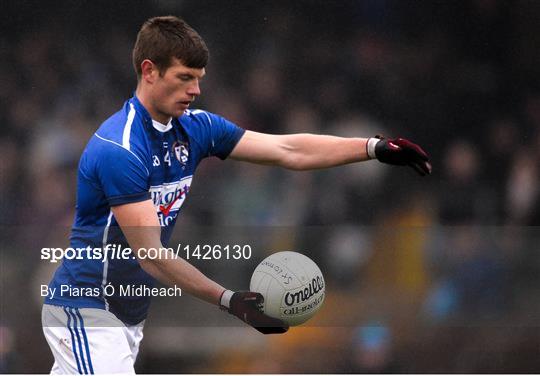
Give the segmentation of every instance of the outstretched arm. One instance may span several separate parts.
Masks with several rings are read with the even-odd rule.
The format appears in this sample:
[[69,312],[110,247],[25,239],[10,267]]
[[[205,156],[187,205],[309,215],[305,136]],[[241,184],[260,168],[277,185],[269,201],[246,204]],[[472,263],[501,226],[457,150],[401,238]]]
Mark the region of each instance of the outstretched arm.
[[345,138],[325,135],[303,134],[275,135],[247,131],[231,153],[230,157],[237,160],[270,165],[275,165],[294,170],[305,170],[326,168],[365,160],[369,159],[366,150],[367,138]]
[[255,163],[280,166],[291,170],[308,170],[325,168],[363,161],[375,158],[384,163],[395,165],[407,165],[414,168],[421,175],[432,173],[428,155],[417,145],[403,138],[390,139],[378,138],[347,138],[325,135],[303,134],[276,135],[247,131],[230,154],[233,159]]

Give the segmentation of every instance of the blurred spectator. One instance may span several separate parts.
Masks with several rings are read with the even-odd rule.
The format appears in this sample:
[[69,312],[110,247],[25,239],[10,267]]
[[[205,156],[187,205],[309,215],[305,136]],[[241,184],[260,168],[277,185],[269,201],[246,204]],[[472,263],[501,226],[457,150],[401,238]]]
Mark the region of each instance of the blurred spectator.
[[530,225],[539,224],[534,222],[535,211],[540,207],[540,159],[537,157],[538,151],[531,148],[526,148],[519,151],[513,161],[507,186],[507,190],[508,222],[512,224]]
[[463,141],[457,141],[449,145],[445,156],[444,163],[441,167],[444,169],[445,177],[444,176],[445,190],[440,190],[440,218],[442,223],[451,225],[460,224],[469,224],[478,223],[481,219],[483,199],[482,191],[483,187],[477,184],[481,161],[477,151],[470,142]]
[[14,339],[14,335],[12,331],[9,327],[5,326],[0,326],[0,373],[8,373],[15,368],[13,363],[16,358],[15,354]]
[[361,374],[365,373],[372,374],[383,374],[400,373],[400,369],[394,358],[393,349],[393,337],[390,328],[383,323],[371,322],[363,326],[357,327],[352,333],[351,355],[348,366],[343,369],[342,372]]

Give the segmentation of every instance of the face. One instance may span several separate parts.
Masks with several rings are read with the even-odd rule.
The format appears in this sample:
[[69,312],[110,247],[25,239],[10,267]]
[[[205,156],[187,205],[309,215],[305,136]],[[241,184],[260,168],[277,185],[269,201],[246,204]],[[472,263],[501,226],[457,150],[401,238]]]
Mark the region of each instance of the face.
[[202,78],[205,74],[205,69],[191,68],[184,66],[178,59],[174,58],[172,64],[164,73],[160,73],[156,68],[150,75],[151,85],[150,95],[151,107],[157,120],[166,123],[170,117],[180,117],[189,106],[201,93],[199,85]]

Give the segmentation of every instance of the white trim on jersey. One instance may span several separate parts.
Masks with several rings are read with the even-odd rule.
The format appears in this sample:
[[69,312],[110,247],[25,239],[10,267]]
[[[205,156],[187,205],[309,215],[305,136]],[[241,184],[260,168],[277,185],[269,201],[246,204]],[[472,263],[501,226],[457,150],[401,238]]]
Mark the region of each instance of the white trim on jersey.
[[95,136],[104,141],[111,143],[120,147],[127,151],[137,158],[137,159],[143,166],[147,172],[148,175],[150,175],[150,173],[148,169],[137,155],[130,150],[123,147],[124,146],[120,144],[111,140],[105,138],[95,133]]
[[152,120],[152,124],[154,128],[155,129],[162,133],[169,131],[173,127],[172,124],[172,118],[167,124],[163,124],[153,119]]
[[206,116],[208,120],[210,125],[212,125],[212,122],[210,117],[206,111],[198,109],[195,110],[190,111],[190,113],[194,115],[201,114],[201,113],[205,115]]
[[[108,217],[107,222],[107,224],[104,230],[104,233],[102,241],[103,250],[104,252],[107,242],[108,234],[112,220],[112,216],[113,216],[112,210],[111,210]],[[108,261],[108,257],[104,258],[103,266],[103,270],[102,289],[104,295],[104,290],[107,283]],[[103,299],[105,304],[105,308],[108,312],[109,309],[109,305],[107,300],[103,294]]]
[[[200,113],[204,114],[207,118],[211,127],[213,125],[212,122],[211,118],[207,112],[203,110],[197,109],[196,110],[192,110],[190,113],[194,115],[200,114]],[[211,140],[212,145],[213,149],[215,147],[215,143],[213,137]]]
[[126,123],[125,124],[123,133],[122,146],[129,151],[130,149],[130,140],[131,128],[136,112],[134,107],[132,103],[129,103],[130,107],[130,110],[128,114]]

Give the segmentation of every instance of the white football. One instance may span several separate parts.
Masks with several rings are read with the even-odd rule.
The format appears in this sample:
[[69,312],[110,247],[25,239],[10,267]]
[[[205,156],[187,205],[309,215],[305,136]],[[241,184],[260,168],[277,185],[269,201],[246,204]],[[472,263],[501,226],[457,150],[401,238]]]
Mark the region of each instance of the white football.
[[296,252],[285,251],[271,254],[256,267],[251,278],[250,291],[259,292],[264,296],[264,302],[262,308],[264,313],[272,317],[281,319],[291,326],[299,325],[310,319],[320,308],[325,298],[325,282],[320,269],[311,259],[304,255]]

